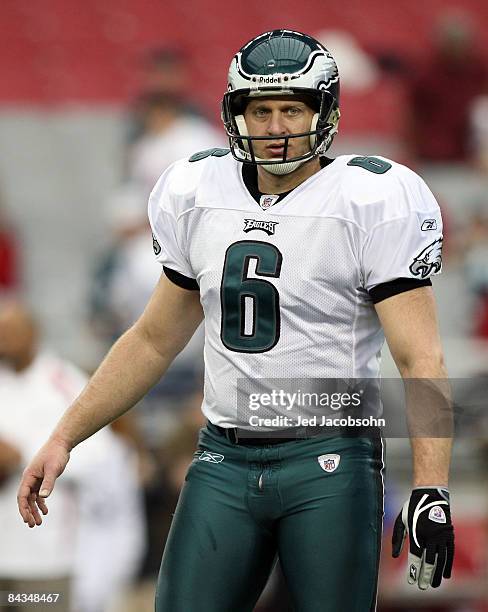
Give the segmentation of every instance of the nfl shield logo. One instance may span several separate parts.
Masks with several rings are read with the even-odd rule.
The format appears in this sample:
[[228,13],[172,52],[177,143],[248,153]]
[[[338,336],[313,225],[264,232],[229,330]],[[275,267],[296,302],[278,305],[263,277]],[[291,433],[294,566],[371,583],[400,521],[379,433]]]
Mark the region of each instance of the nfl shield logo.
[[279,197],[278,195],[262,195],[260,198],[260,202],[259,202],[262,209],[264,210],[268,209],[275,204]]
[[439,506],[436,506],[432,507],[429,513],[429,519],[437,523],[446,523],[447,521],[445,513],[443,509]]
[[336,454],[327,454],[317,457],[320,466],[325,472],[330,473],[335,471],[339,465],[340,461],[340,455]]

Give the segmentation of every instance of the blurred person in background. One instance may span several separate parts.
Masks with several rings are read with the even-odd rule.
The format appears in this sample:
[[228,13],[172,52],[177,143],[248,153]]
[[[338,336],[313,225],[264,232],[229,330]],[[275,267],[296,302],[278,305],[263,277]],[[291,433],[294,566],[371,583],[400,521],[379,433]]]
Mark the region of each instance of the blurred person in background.
[[423,65],[418,66],[408,84],[409,118],[407,128],[407,140],[413,157],[426,162],[466,162],[473,157],[473,146],[471,140],[470,117],[472,101],[479,95],[487,91],[488,68],[485,60],[481,55],[477,45],[475,25],[466,13],[451,12],[444,15],[439,21],[433,35],[434,48],[432,57]]
[[128,172],[129,179],[140,185],[147,197],[160,175],[172,163],[177,160],[190,155],[196,150],[221,146],[225,143],[222,134],[203,118],[187,113],[179,97],[173,94],[156,91],[143,94],[140,103],[143,130],[141,135],[133,144],[129,153]]
[[470,114],[472,139],[476,165],[484,173],[488,175],[488,95],[480,95],[473,100]]
[[473,317],[474,323],[472,331],[477,339],[488,341],[488,206],[484,205],[469,220],[467,226],[462,233],[460,249],[464,257],[464,271],[467,284],[475,299]]
[[[140,583],[130,605],[137,607],[136,598],[147,589],[149,598],[154,598],[154,592],[147,586],[154,583],[160,565],[161,545],[165,542],[175,504],[174,491],[165,483],[166,449],[172,437],[185,425],[180,421],[194,402],[187,400],[195,389],[201,401],[203,361],[203,330],[201,330],[179,357],[164,380],[160,382],[141,400],[133,413],[125,415],[116,422],[130,419],[128,434],[137,447],[140,465],[148,543],[141,570]],[[107,204],[107,216],[113,242],[99,260],[93,280],[90,301],[90,322],[105,351],[142,313],[161,274],[160,265],[155,259],[150,227],[147,219],[146,200],[137,185],[127,183],[111,196]],[[196,433],[191,442],[194,446]]]
[[151,244],[151,231],[147,221],[146,198],[139,186],[133,183],[124,183],[112,194],[106,204],[106,214],[110,242],[107,250],[98,257],[92,279],[89,301],[90,320],[97,335],[109,346],[129,326],[134,322],[141,313],[158,280],[160,273],[159,267],[155,261]]
[[[192,376],[188,376],[186,381],[182,381],[183,371],[178,371],[171,376],[175,399],[164,388],[141,401],[135,413],[138,428],[141,432],[145,447],[146,463],[150,468],[146,475],[144,486],[144,497],[148,539],[146,551],[140,575],[140,582],[137,592],[144,592],[149,584],[148,595],[153,609],[154,605],[154,587],[161,561],[161,551],[165,544],[180,489],[183,483],[186,471],[192,459],[195,445],[203,420],[201,411],[202,385],[199,378],[197,385],[191,383]],[[168,411],[173,418],[169,418]]]
[[194,394],[183,397],[179,409],[179,420],[171,432],[164,437],[164,442],[153,449],[157,471],[146,491],[146,499],[148,500],[147,515],[151,540],[148,545],[145,572],[155,578],[159,570],[162,549],[165,545],[175,507],[189,466],[193,458],[199,430],[205,424],[201,410],[202,395],[200,390]]
[[159,277],[160,271],[154,260],[146,235],[150,230],[147,220],[147,198],[156,181],[171,163],[198,150],[224,144],[223,136],[203,117],[186,97],[190,78],[187,56],[177,47],[162,47],[147,50],[141,63],[140,86],[141,93],[131,106],[129,118],[130,132],[126,179],[111,196],[107,205],[111,238],[109,247],[96,263],[90,298],[90,319],[98,335],[112,342],[140,315]]
[[150,92],[164,96],[170,96],[179,101],[180,106],[185,115],[201,117],[202,112],[195,103],[187,98],[191,80],[187,55],[181,48],[168,46],[151,48],[144,53],[139,65],[138,84],[139,94],[129,107],[129,142],[135,142],[144,133],[144,121],[143,94]]
[[[127,183],[119,188],[110,198],[107,204],[107,215],[112,241],[106,252],[101,255],[96,265],[89,300],[90,323],[94,332],[102,343],[104,352],[142,313],[161,275],[160,265],[154,258],[155,242],[152,237],[145,204],[146,200],[139,186],[134,183]],[[170,426],[164,415],[172,419],[169,413],[175,400],[178,406],[173,412],[177,422],[180,402],[197,388],[201,388],[203,365],[203,329],[201,329],[178,357],[169,374],[142,401],[134,415],[141,428],[141,432],[149,447],[158,446]]]
[[146,198],[159,176],[171,163],[200,149],[224,144],[222,136],[201,113],[192,100],[187,98],[190,82],[188,59],[180,48],[164,47],[149,50],[144,56],[141,68],[140,83],[140,93],[131,105],[129,119],[129,149],[127,159],[126,177],[141,187]]
[[[108,427],[94,436],[87,445],[74,454],[62,486],[57,491],[57,505],[51,514],[49,524],[43,532],[29,533],[19,524],[15,509],[16,481],[38,444],[39,437],[48,434],[67,406],[86,384],[87,377],[69,362],[41,348],[38,328],[29,310],[19,301],[0,301],[0,526],[1,532],[0,591],[25,592],[60,592],[60,604],[55,608],[67,612],[107,612],[117,594],[129,587],[138,570],[144,546],[144,529],[134,455],[123,439]],[[38,603],[34,609],[51,611],[52,605]],[[124,490],[123,502],[119,501],[121,482]],[[24,609],[16,606],[12,610]]]

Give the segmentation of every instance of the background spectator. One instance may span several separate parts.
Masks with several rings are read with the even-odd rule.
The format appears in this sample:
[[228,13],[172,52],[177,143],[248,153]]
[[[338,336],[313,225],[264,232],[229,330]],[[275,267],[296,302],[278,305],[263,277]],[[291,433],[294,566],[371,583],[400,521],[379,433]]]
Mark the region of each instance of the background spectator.
[[[68,362],[40,348],[37,327],[31,315],[19,302],[0,303],[0,523],[2,531],[2,554],[0,558],[0,590],[19,592],[60,592],[60,610],[68,612],[102,612],[131,581],[137,573],[144,545],[144,527],[134,454],[122,438],[106,428],[72,453],[72,459],[58,490],[53,494],[52,507],[42,529],[31,532],[19,520],[14,509],[19,477],[24,467],[39,446],[39,439],[47,437],[66,407],[78,394],[86,383],[86,376]],[[50,610],[52,605],[36,604],[36,610]]]
[[441,162],[463,162],[473,157],[473,148],[471,140],[470,119],[471,106],[475,98],[486,91],[488,74],[487,65],[480,53],[477,43],[476,31],[472,21],[465,13],[451,13],[443,16],[438,23],[434,35],[434,44],[432,57],[425,60],[424,65],[418,67],[413,75],[409,86],[410,120],[408,127],[408,135],[414,156],[424,161]]
[[133,142],[141,136],[144,130],[144,98],[143,94],[149,92],[170,97],[177,101],[183,112],[188,115],[202,116],[202,110],[188,96],[191,80],[189,69],[189,63],[187,55],[181,48],[174,46],[149,48],[143,55],[139,63],[139,82],[137,86],[139,93],[135,100],[129,106],[129,142]]
[[213,146],[225,146],[226,141],[222,133],[214,128],[204,119],[188,113],[178,97],[172,94],[157,92],[148,92],[141,97],[140,105],[142,122],[142,134],[134,143],[129,155],[129,165],[128,170],[129,178],[141,186],[147,196],[164,170],[172,163],[197,151],[207,149]]
[[483,206],[470,220],[464,234],[464,261],[466,276],[469,287],[475,298],[473,317],[473,333],[480,339],[488,341],[488,207]]
[[475,98],[472,103],[470,116],[471,122],[471,132],[475,159],[481,171],[488,174],[488,95],[482,95]]

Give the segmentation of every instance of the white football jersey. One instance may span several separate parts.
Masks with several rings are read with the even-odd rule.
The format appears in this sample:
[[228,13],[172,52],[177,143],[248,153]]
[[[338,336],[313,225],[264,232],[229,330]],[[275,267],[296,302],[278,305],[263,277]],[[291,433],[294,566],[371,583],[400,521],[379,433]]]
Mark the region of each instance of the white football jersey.
[[208,420],[223,427],[249,427],[237,409],[237,379],[278,379],[373,378],[379,375],[380,353],[384,337],[369,290],[395,279],[425,279],[441,270],[442,221],[438,204],[423,180],[410,169],[380,157],[339,156],[268,209],[261,208],[243,183],[241,164],[221,151],[194,161],[181,160],[169,168],[158,181],[149,199],[149,214],[159,263],[197,282],[205,317],[205,391],[203,411]]

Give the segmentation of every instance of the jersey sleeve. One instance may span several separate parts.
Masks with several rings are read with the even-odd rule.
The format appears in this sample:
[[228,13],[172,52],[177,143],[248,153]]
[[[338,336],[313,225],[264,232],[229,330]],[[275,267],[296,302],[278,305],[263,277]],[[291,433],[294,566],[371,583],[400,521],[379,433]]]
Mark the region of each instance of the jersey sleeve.
[[425,285],[430,277],[440,273],[442,266],[442,219],[438,204],[430,190],[420,177],[412,172],[409,180],[398,183],[398,189],[392,190],[385,203],[385,210],[402,212],[397,216],[392,213],[374,223],[368,232],[362,250],[362,271],[364,288],[370,292],[376,287],[402,278],[412,287]]
[[187,256],[186,239],[182,225],[177,224],[180,211],[182,195],[172,193],[171,188],[172,173],[175,167],[173,164],[160,178],[149,197],[148,212],[153,238],[153,248],[156,259],[167,270],[173,271],[177,274],[191,280],[196,279]]

